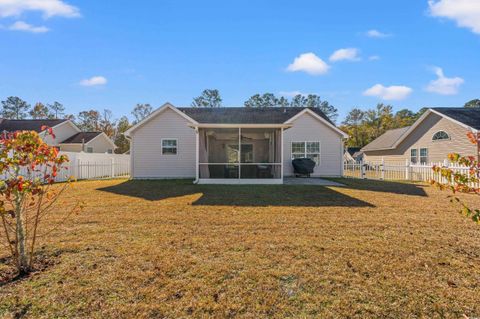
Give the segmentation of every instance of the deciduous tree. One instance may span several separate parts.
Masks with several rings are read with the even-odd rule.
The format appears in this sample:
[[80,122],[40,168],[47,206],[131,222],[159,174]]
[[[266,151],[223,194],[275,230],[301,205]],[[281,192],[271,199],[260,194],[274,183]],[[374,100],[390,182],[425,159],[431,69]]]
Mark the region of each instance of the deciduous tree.
[[52,116],[47,106],[40,102],[37,102],[29,113],[32,119],[44,119],[51,118]]
[[114,141],[117,147],[115,150],[116,153],[121,154],[125,153],[125,152],[129,151],[129,140],[122,134],[127,130],[131,127],[131,126],[127,117],[125,116],[124,116],[120,118],[116,127],[116,132],[114,137]]
[[152,109],[151,105],[147,103],[148,104],[137,104],[133,110],[132,112],[131,112],[135,119],[133,123],[134,124],[136,124],[141,121],[149,115],[151,114],[153,109]]
[[86,111],[80,111],[77,117],[77,124],[79,128],[83,131],[99,131],[100,129],[100,117],[101,117],[100,113],[96,110],[90,110]]

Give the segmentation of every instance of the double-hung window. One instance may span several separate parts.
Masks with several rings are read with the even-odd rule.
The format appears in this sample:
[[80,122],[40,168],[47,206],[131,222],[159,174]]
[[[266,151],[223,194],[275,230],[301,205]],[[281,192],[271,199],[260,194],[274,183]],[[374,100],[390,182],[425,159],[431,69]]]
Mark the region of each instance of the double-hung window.
[[410,152],[410,162],[413,164],[417,164],[418,160],[418,150],[416,149],[411,149]]
[[428,148],[420,148],[420,163],[423,164],[427,164],[428,162]]
[[162,142],[162,155],[176,155],[177,153],[177,139],[162,139],[161,144]]
[[292,142],[291,147],[291,159],[302,158],[307,158],[312,159],[318,166],[320,163],[320,142],[316,141],[306,141],[302,142]]

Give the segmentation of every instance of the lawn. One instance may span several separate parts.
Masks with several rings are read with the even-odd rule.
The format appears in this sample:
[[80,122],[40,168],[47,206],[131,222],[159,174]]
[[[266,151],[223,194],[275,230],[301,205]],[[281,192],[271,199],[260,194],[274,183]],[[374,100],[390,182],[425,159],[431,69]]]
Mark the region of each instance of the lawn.
[[141,181],[110,180],[79,182],[56,208],[58,220],[75,200],[84,199],[85,210],[64,223],[52,238],[43,239],[38,252],[40,270],[28,277],[13,281],[7,279],[11,268],[5,250],[0,251],[0,270],[3,275],[0,291],[0,316],[32,318],[96,318],[263,317],[326,318],[459,318],[463,316],[480,317],[480,227],[459,214],[443,193],[426,185],[352,180],[342,180],[347,187],[294,186],[199,186],[187,181]]

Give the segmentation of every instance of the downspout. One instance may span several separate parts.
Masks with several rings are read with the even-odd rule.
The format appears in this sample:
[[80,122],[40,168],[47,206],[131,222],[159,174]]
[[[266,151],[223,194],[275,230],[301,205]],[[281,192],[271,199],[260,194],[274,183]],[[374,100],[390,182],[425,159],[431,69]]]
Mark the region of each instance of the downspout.
[[196,170],[195,168],[196,173],[196,177],[193,183],[196,184],[198,184],[199,180],[199,131],[198,127],[195,128],[196,142]]

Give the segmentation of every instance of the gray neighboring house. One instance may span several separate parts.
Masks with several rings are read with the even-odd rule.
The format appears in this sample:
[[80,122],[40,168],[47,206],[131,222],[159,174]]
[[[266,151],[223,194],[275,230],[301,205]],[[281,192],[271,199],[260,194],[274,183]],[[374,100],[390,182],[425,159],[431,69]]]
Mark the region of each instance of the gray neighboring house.
[[155,111],[148,117],[125,132],[125,136],[130,140],[131,170],[132,179],[194,178],[196,183],[211,184],[283,184],[283,177],[294,175],[291,159],[307,157],[312,159],[317,163],[313,176],[341,176],[343,172],[343,142],[347,135],[339,129],[319,109],[290,107],[260,108],[232,107],[216,108],[178,108],[168,103]]
[[[44,141],[49,145],[57,147],[60,151],[73,152],[102,153],[112,153],[116,147],[113,141],[103,132],[82,132],[71,120],[63,119],[25,119],[21,120],[7,119],[0,119],[0,132],[12,132],[25,130],[38,132]],[[55,139],[48,135],[42,129],[43,126],[52,127]]]
[[480,109],[466,108],[430,108],[411,126],[388,131],[361,149],[364,154],[364,160],[370,162],[380,162],[382,158],[386,161],[409,161],[414,164],[419,163],[435,163],[442,162],[448,159],[448,154],[453,153],[458,153],[465,156],[471,156],[480,157],[480,152],[479,145],[472,144],[467,137],[467,132],[478,133],[480,129]]

